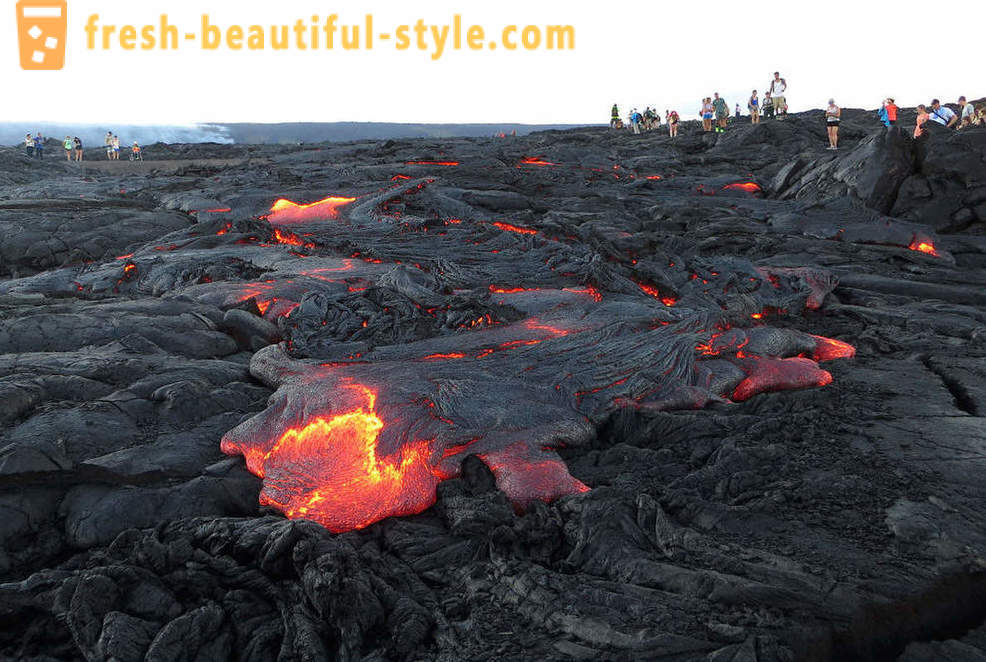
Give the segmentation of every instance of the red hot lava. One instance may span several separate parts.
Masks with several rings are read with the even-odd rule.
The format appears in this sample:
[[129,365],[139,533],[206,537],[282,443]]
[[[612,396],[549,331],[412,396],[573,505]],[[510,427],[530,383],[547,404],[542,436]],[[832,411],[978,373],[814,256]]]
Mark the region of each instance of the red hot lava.
[[558,166],[559,164],[545,160],[543,157],[525,157],[520,161],[520,165],[547,166]]
[[739,190],[751,193],[762,193],[762,188],[754,182],[737,182],[724,186],[722,190]]
[[339,214],[339,208],[354,202],[357,198],[331,196],[319,201],[307,204],[299,204],[286,199],[279,199],[272,205],[268,219],[272,223],[286,223],[324,220],[337,218]]
[[[439,480],[429,461],[432,443],[428,440],[417,440],[402,444],[400,451],[390,456],[382,456],[379,451],[379,439],[387,424],[376,410],[377,393],[366,385],[343,384],[340,395],[345,404],[341,413],[314,416],[286,429],[267,450],[252,445],[243,447],[225,438],[221,449],[228,454],[243,453],[249,470],[265,479],[259,502],[279,508],[289,517],[315,520],[334,533],[364,528],[384,518],[420,513],[432,505]],[[298,473],[298,465],[307,467],[309,471]]]
[[937,250],[935,245],[932,240],[915,237],[912,241],[908,248],[913,251],[921,252],[938,258],[940,255]]
[[494,222],[492,225],[502,230],[519,234],[532,235],[536,235],[538,231],[533,229],[516,226],[510,224],[499,222]]

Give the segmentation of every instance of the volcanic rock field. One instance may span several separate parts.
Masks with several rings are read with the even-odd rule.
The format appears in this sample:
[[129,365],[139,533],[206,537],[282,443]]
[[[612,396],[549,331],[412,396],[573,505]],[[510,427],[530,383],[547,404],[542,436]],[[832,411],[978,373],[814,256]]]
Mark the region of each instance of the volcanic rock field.
[[614,660],[740,662],[986,660],[986,129],[938,130],[913,141],[913,111],[899,129],[884,130],[872,112],[844,111],[839,152],[828,152],[820,110],[709,135],[687,122],[678,138],[589,128],[502,139],[400,140],[293,146],[153,145],[145,163],[32,161],[13,149],[0,149],[0,656],[13,660],[351,660]]

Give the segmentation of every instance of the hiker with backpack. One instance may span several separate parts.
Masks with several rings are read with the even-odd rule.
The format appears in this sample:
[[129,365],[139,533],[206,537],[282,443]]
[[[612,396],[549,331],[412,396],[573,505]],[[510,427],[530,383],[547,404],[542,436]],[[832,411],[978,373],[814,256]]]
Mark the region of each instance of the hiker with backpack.
[[937,123],[948,128],[952,128],[958,121],[958,116],[950,109],[946,106],[941,106],[939,99],[933,99],[929,113],[929,120]]
[[67,161],[71,162],[73,156],[74,142],[70,136],[66,136],[63,142],[63,146],[66,156]]
[[786,91],[787,85],[785,79],[780,77],[780,73],[775,71],[773,80],[770,83],[769,91],[771,96],[776,113],[780,120],[787,112]]
[[34,140],[30,133],[26,133],[25,142],[24,141],[26,156],[32,159],[34,156]]
[[36,158],[43,160],[44,148],[44,139],[39,131],[34,138],[34,153]]
[[672,110],[670,113],[666,113],[669,130],[669,137],[673,138],[677,138],[679,119],[679,115],[676,110]]
[[619,128],[622,124],[620,117],[619,109],[617,104],[614,104],[612,108],[611,115],[611,119],[610,126],[614,129]]

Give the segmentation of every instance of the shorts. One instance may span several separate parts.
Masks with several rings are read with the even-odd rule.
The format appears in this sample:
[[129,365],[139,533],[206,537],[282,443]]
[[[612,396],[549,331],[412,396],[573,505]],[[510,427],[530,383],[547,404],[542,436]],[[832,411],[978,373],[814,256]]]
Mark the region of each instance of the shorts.
[[709,120],[713,119],[713,114],[711,113],[707,113],[703,114],[703,119],[705,119]]
[[835,120],[829,119],[826,123],[828,127],[837,127],[841,124],[839,119],[833,119]]
[[786,105],[786,98],[783,96],[775,96],[777,97],[772,97],[774,101],[774,105],[775,109],[779,110],[783,109]]
[[721,114],[717,113],[716,115],[716,119],[722,121],[720,120],[724,120],[728,118],[728,114]]

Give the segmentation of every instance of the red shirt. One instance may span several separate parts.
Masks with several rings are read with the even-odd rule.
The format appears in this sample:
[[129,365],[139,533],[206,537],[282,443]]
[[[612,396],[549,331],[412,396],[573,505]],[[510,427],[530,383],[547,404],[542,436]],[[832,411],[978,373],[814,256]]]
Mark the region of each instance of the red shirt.
[[886,105],[887,116],[889,121],[894,122],[897,120],[898,108],[895,104],[891,103],[891,104]]

